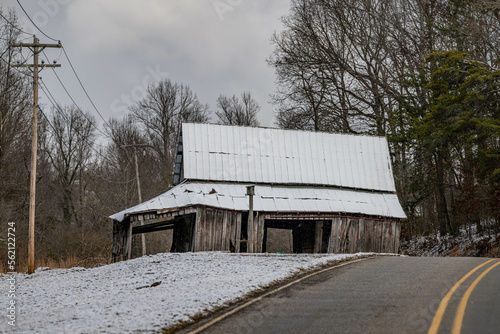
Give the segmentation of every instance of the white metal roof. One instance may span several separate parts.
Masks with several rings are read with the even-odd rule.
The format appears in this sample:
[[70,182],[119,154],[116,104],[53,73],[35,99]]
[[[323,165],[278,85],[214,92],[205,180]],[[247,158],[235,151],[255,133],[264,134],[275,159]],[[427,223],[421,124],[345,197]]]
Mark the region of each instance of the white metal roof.
[[[255,185],[254,211],[271,212],[294,212],[353,213],[398,218],[406,218],[405,213],[402,209],[396,194],[348,190],[322,187],[307,188],[301,187],[285,187],[266,185]],[[191,183],[187,182],[175,187],[163,194],[143,203],[115,214],[109,218],[121,221],[129,214],[144,212],[154,212],[160,210],[178,208],[195,205],[202,205],[241,211],[248,211],[248,198],[246,194],[246,184],[215,183]]]
[[193,180],[242,182],[267,184],[310,185],[324,185],[360,189],[395,192],[395,187],[387,141],[384,137],[324,133],[263,128],[184,123],[182,126],[184,179]]

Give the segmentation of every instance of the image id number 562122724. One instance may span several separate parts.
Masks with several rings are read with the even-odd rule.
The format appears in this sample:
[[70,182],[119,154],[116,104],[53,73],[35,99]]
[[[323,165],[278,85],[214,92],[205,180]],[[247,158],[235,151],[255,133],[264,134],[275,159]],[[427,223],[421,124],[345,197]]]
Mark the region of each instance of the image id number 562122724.
[[9,222],[8,225],[7,236],[8,248],[7,246],[8,256],[8,264],[7,264],[9,273],[10,272],[15,272],[16,266],[16,252],[15,248],[16,246],[15,227],[15,223],[13,222]]

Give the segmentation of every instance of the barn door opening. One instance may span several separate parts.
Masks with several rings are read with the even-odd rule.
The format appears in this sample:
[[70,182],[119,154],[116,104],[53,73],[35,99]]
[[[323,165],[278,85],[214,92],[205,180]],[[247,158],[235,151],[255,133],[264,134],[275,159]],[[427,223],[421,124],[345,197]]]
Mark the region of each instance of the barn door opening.
[[293,230],[293,253],[314,253],[315,238],[315,234],[316,226],[315,222],[306,221],[302,221],[296,225]]
[[329,243],[332,227],[332,220],[322,221],[322,232],[321,239],[320,252],[323,253],[328,253]]
[[172,243],[171,252],[188,252],[193,251],[194,240],[195,220],[195,214],[190,214],[182,217],[181,219],[177,219],[174,224],[173,233],[173,239]]
[[331,228],[331,223],[306,220],[271,220],[265,220],[264,227],[263,252],[305,253],[315,253],[326,252],[328,245],[328,238]]
[[240,242],[240,253],[247,253],[248,249],[248,212],[243,212],[242,215],[241,225]]

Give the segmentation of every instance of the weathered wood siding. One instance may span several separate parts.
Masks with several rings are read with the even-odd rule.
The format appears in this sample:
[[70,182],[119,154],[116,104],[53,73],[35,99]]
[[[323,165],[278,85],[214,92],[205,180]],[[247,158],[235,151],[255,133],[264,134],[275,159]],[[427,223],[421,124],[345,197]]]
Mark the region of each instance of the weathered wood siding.
[[132,225],[128,219],[123,222],[113,222],[113,235],[112,258],[113,262],[124,260],[128,258],[131,250],[132,232]]
[[[342,216],[334,216],[326,214],[285,214],[277,213],[273,214],[267,213],[260,215],[259,225],[259,230],[263,231],[264,225],[264,220],[286,220],[295,221],[299,220],[316,221],[316,232],[314,248],[314,252],[319,251],[323,246],[321,242],[322,226],[321,222],[332,221],[331,230],[326,249],[328,253],[349,253],[366,252],[389,253],[397,253],[399,249],[399,241],[401,228],[401,224],[399,220],[381,219],[354,217]],[[262,250],[262,237],[257,233],[257,248],[253,248],[258,252]]]
[[113,220],[113,234],[112,257],[112,261],[115,262],[120,261],[125,259],[125,253],[124,248],[126,243],[125,240],[125,230],[124,228],[125,224]]
[[199,207],[196,214],[194,251],[230,251],[232,243],[235,252],[239,252],[240,248],[241,224],[241,213],[234,211],[213,208]]
[[[253,242],[254,252],[259,253],[264,250],[265,220],[291,221],[289,222],[307,221],[314,225],[314,252],[343,253],[372,252],[383,253],[397,253],[399,248],[399,242],[401,226],[400,220],[380,219],[365,217],[334,216],[327,214],[301,214],[263,213],[255,212],[253,223],[253,238],[249,239]],[[141,220],[145,220],[146,225],[142,228],[164,224],[169,224],[171,220],[181,219],[194,212],[194,229],[193,242],[191,247],[192,251],[229,251],[240,252],[240,247],[242,219],[242,212],[208,207],[198,206],[180,210],[151,214],[143,214],[132,216],[121,223],[113,222],[113,262],[130,258],[132,235],[134,225],[139,225]],[[331,221],[331,229],[328,227]],[[325,231],[324,226],[328,226]]]
[[389,253],[397,253],[399,248],[400,228],[400,223],[396,221],[389,221],[358,218],[337,217],[332,219],[332,228],[328,250],[329,253],[349,253],[366,252]]

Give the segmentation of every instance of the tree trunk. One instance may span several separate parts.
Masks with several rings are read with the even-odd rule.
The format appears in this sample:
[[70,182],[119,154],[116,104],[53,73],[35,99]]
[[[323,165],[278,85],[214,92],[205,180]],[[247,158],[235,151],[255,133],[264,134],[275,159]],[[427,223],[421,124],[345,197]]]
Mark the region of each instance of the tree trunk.
[[437,197],[436,195],[437,203],[437,210],[439,226],[441,236],[446,235],[447,231],[447,227],[450,227],[450,231],[451,233],[451,228],[445,193],[444,174],[444,163],[442,155],[440,149],[435,153],[436,171],[436,185]]

